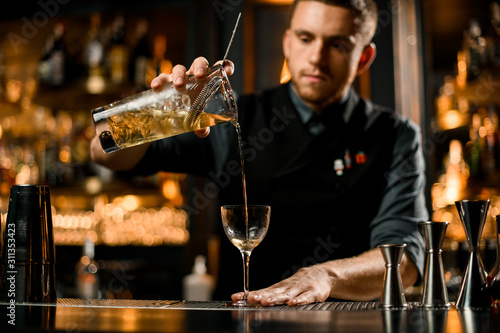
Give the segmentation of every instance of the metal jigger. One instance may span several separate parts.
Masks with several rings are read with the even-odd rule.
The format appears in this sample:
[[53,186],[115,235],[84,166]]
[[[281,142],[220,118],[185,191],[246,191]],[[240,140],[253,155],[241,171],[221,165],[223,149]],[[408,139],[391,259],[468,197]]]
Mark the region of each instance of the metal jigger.
[[395,244],[385,244],[379,246],[385,261],[385,269],[383,293],[380,302],[380,307],[388,309],[401,308],[406,308],[407,306],[406,299],[404,293],[399,267],[406,244],[401,245]]
[[425,238],[427,250],[427,257],[425,273],[422,306],[428,308],[438,308],[442,307],[446,308],[450,306],[446,284],[444,276],[444,270],[442,258],[442,245],[444,241],[446,230],[449,223],[447,222],[420,222],[419,224],[423,232]]
[[455,202],[465,233],[466,238],[469,246],[469,254],[466,268],[462,277],[462,283],[455,307],[458,309],[482,309],[491,307],[491,301],[486,286],[487,286],[486,275],[479,251],[479,245],[488,210],[490,204],[490,200],[479,200],[475,201],[463,200]]

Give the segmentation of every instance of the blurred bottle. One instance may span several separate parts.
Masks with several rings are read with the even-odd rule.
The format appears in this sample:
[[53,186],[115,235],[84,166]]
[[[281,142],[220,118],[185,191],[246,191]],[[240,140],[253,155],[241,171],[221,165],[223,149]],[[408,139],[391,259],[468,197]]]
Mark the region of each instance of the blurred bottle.
[[492,301],[496,307],[500,309],[500,215],[496,215],[496,240],[497,244],[496,253],[496,261],[487,278],[490,293],[492,297]]
[[65,79],[65,75],[67,52],[64,39],[65,31],[65,25],[61,22],[57,22],[54,27],[53,33],[46,37],[44,44],[42,57],[41,57],[38,68],[38,76],[41,83],[49,85],[58,86],[62,85]]
[[73,140],[74,132],[74,112],[60,110],[54,119],[55,123],[51,133],[47,138],[47,142],[44,142],[44,147],[43,166],[40,167],[45,173],[44,178],[48,185],[53,186],[65,186],[74,184],[75,178],[74,160],[71,147]]
[[147,64],[152,60],[151,45],[147,37],[148,29],[148,21],[144,18],[140,18],[138,22],[136,27],[135,38],[135,45],[133,50],[131,54],[131,60],[129,64],[129,79],[135,84],[140,85],[146,87],[146,78]]
[[7,196],[9,195],[11,186],[15,184],[16,173],[15,170],[15,161],[7,144],[0,140],[0,195]]
[[455,80],[451,75],[447,75],[444,79],[444,85],[440,88],[438,97],[436,99],[437,118],[439,127],[444,130],[455,128],[463,125],[465,118],[464,111],[463,113],[459,105],[459,100],[455,90]]
[[90,18],[90,26],[85,39],[85,44],[83,56],[83,62],[87,72],[87,90],[92,93],[98,93],[104,91],[105,84],[103,74],[104,76],[104,54],[103,33],[101,27],[101,13],[93,13]]
[[50,70],[51,76],[50,80],[52,85],[59,86],[63,84],[65,79],[65,68],[67,59],[66,58],[66,48],[64,39],[65,31],[65,25],[61,22],[57,22],[54,28],[54,43],[50,58]]
[[500,5],[497,1],[490,2],[490,21],[489,30],[487,34],[487,52],[489,64],[493,67],[500,67]]
[[94,254],[95,250],[94,243],[91,239],[87,238],[84,243],[82,256],[76,266],[76,273],[77,295],[80,299],[95,299],[100,298],[98,268],[97,262],[94,259]]
[[474,113],[472,117],[472,122],[470,126],[470,140],[467,144],[467,149],[469,153],[469,166],[470,174],[471,178],[476,179],[482,179],[483,177],[482,152],[482,146],[481,141],[480,130],[482,126],[482,121],[481,117],[478,113]]
[[34,148],[30,145],[26,145],[22,147],[18,145],[17,149],[18,153],[16,171],[15,184],[38,184],[39,180],[38,164],[35,158]]
[[124,38],[125,32],[125,19],[122,14],[118,14],[114,19],[112,24],[108,57],[109,75],[112,82],[116,84],[120,84],[125,82],[126,78],[126,72],[125,68],[127,60],[127,49]]
[[462,143],[458,140],[451,140],[450,143],[448,156],[445,163],[446,173],[446,184],[445,195],[446,199],[449,204],[454,204],[455,201],[459,200],[466,186],[467,173],[465,169],[465,163],[463,158]]
[[45,37],[44,44],[42,51],[42,55],[38,65],[38,70],[37,68],[38,75],[38,79],[41,84],[50,84],[51,79],[50,78],[51,66],[50,58],[54,43],[54,36],[51,34]]
[[147,76],[146,81],[148,86],[154,78],[161,73],[171,73],[173,65],[171,61],[165,58],[165,55],[167,47],[167,36],[164,34],[157,34],[154,39],[153,58],[150,62],[147,71]]
[[489,180],[494,174],[497,166],[496,161],[497,161],[496,152],[498,144],[497,140],[498,118],[493,107],[489,107],[488,110],[482,107],[480,108],[486,116],[483,119],[483,128],[479,131],[483,133],[484,139],[484,143],[482,151],[482,162],[483,168],[485,175]]
[[80,183],[84,182],[87,177],[94,175],[89,165],[90,155],[90,149],[89,151],[91,136],[93,133],[93,128],[89,123],[88,114],[84,113],[75,113],[73,116],[73,127],[71,133],[71,168],[73,169],[75,182]]
[[212,299],[212,295],[214,286],[214,280],[212,276],[206,273],[207,268],[206,265],[206,260],[204,256],[198,255],[195,259],[195,263],[192,270],[192,273],[184,277],[183,282],[183,299],[191,301],[208,301]]
[[485,39],[481,35],[481,28],[477,19],[471,19],[469,29],[464,32],[463,41],[463,52],[465,56],[467,68],[467,77],[469,80],[476,79],[480,74],[480,68],[483,64],[486,54],[485,49],[486,43]]
[[0,48],[0,102],[2,102],[6,100],[6,71],[5,56],[3,48]]

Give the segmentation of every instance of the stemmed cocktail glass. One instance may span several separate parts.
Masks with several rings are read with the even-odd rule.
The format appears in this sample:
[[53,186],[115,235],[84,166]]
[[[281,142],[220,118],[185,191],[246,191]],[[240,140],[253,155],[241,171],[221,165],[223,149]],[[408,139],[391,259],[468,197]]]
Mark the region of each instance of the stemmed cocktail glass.
[[230,241],[240,250],[243,261],[244,283],[244,294],[243,299],[233,303],[231,305],[243,307],[254,306],[247,301],[247,297],[249,292],[249,262],[251,253],[254,248],[261,243],[267,232],[270,220],[271,207],[266,205],[229,205],[221,207],[221,214],[224,230]]

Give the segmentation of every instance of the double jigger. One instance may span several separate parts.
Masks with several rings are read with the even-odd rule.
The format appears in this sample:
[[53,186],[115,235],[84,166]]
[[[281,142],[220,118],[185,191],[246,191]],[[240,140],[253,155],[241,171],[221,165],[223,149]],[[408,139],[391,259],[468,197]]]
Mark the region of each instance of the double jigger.
[[427,256],[424,280],[424,285],[422,301],[422,306],[426,308],[448,308],[450,305],[444,274],[444,268],[442,258],[442,246],[444,241],[446,230],[448,226],[449,222],[420,222],[419,225],[421,227],[426,243],[426,252]]
[[[462,200],[455,203],[464,229],[469,249],[467,264],[462,277],[462,283],[455,307],[460,310],[464,309],[473,310],[491,308],[491,298],[487,288],[486,273],[479,252],[479,244],[490,204],[490,200]],[[421,307],[432,309],[447,308],[451,306],[448,295],[444,272],[442,257],[442,249],[448,222],[419,222],[426,244],[426,263]],[[407,307],[400,276],[399,265],[406,245],[389,244],[379,246],[385,261],[386,267],[384,278],[384,287],[380,303],[381,308],[390,309]]]
[[462,277],[462,283],[455,307],[458,309],[482,309],[491,307],[491,298],[487,289],[486,275],[479,251],[479,245],[487,214],[488,209],[490,204],[490,200],[479,200],[475,201],[463,200],[455,203],[464,229],[467,242],[469,247],[469,251],[466,268]]

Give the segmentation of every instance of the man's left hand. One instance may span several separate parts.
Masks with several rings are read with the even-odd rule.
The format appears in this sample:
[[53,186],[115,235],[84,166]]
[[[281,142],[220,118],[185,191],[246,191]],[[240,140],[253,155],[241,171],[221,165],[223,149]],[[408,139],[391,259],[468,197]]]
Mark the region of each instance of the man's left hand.
[[[312,267],[302,268],[292,276],[267,288],[250,292],[247,300],[252,303],[259,303],[264,306],[271,306],[275,305],[286,304],[290,306],[307,304],[315,302],[323,302],[329,297],[333,284],[332,278],[320,263],[319,265],[311,266]],[[232,294],[231,298],[234,302],[243,298],[243,292]]]

